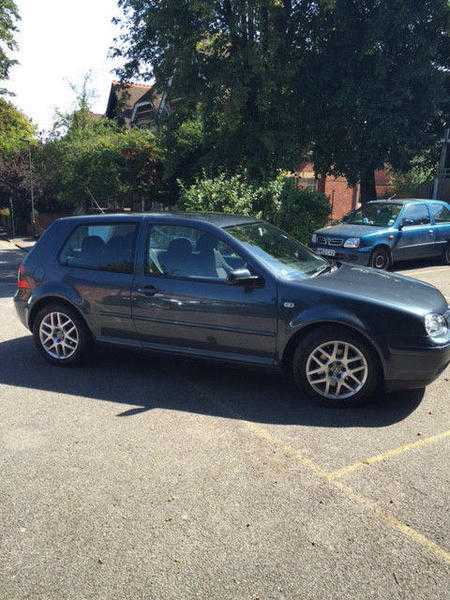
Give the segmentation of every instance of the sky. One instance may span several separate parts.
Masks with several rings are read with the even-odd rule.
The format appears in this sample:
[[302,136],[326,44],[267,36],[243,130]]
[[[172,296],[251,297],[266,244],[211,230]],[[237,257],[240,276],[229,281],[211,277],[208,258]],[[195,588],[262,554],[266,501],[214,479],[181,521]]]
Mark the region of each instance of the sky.
[[67,111],[73,107],[74,96],[68,82],[80,85],[86,72],[92,71],[92,85],[97,95],[93,102],[93,112],[104,113],[111,83],[117,77],[111,72],[117,64],[112,59],[108,59],[108,51],[119,29],[111,23],[112,17],[120,15],[116,0],[16,0],[21,17],[20,31],[17,37],[19,48],[16,57],[20,64],[11,70],[9,79],[5,86],[17,95],[11,101],[35,122],[40,130],[46,130],[51,127],[56,108]]

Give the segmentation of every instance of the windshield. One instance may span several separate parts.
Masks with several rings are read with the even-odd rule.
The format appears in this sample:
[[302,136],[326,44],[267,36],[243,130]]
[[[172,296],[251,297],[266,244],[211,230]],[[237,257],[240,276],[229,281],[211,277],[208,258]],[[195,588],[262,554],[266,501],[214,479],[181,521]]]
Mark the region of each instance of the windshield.
[[232,226],[225,228],[228,233],[244,245],[254,257],[276,275],[286,279],[292,279],[309,277],[317,274],[327,268],[330,264],[324,259],[319,257],[281,230],[265,222],[255,222]]
[[403,205],[390,203],[374,203],[372,204],[368,204],[350,213],[343,218],[342,222],[349,224],[354,224],[385,227],[394,225]]

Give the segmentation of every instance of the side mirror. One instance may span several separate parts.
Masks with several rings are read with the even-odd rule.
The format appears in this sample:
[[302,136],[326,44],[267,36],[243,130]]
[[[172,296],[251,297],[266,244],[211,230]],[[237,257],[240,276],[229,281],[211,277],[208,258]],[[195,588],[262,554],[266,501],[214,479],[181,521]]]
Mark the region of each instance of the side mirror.
[[405,227],[414,225],[414,221],[411,219],[404,218],[400,223],[398,228],[401,230]]
[[228,278],[229,283],[233,285],[245,286],[250,287],[254,287],[259,286],[263,284],[263,280],[260,276],[256,275],[252,275],[247,268],[241,268],[233,271],[229,273]]

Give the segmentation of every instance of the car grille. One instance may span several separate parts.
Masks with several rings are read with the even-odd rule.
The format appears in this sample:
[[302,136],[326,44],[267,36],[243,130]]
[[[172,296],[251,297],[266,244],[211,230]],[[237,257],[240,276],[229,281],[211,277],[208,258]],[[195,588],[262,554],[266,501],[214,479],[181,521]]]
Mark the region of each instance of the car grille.
[[332,238],[328,238],[323,236],[319,236],[318,239],[318,244],[336,247],[342,247],[344,243],[344,239]]

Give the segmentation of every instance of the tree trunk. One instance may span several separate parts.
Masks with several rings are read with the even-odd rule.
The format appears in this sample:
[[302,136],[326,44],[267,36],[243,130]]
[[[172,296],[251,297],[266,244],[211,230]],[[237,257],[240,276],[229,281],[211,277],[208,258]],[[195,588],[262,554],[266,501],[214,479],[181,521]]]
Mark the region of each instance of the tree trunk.
[[369,169],[369,170],[365,172],[361,178],[360,186],[361,188],[361,193],[360,200],[362,204],[377,199],[377,195],[375,181],[375,173],[373,169]]

